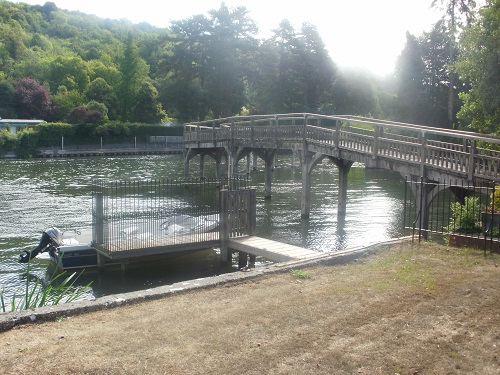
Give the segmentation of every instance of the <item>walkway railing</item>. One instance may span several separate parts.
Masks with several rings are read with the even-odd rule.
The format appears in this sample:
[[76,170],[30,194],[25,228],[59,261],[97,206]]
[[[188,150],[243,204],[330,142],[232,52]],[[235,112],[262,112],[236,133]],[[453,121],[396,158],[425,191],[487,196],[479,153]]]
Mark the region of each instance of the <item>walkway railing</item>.
[[452,177],[471,181],[482,180],[496,183],[500,181],[500,137],[490,136],[471,132],[459,131],[350,116],[330,116],[310,114],[282,114],[263,116],[242,116],[185,124],[184,140],[186,148],[199,147],[228,147],[232,146],[262,148],[293,149],[307,149],[314,152],[316,147],[322,147],[333,156],[342,158],[345,152],[355,153],[361,161],[379,160],[411,165],[438,171]]

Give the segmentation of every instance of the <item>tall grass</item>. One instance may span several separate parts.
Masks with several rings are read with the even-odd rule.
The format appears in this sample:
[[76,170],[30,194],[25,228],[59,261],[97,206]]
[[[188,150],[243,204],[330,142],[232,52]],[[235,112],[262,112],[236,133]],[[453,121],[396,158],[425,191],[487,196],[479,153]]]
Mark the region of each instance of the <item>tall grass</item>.
[[30,264],[28,261],[25,286],[23,291],[19,293],[16,292],[6,300],[3,288],[0,292],[0,304],[1,312],[10,312],[27,310],[45,306],[53,306],[62,303],[68,303],[76,300],[82,296],[88,289],[92,282],[88,283],[87,285],[78,287],[75,283],[84,270],[79,273],[74,272],[67,277],[66,272],[58,273],[56,268],[47,283],[42,282],[38,277],[33,283],[33,277],[30,277]]

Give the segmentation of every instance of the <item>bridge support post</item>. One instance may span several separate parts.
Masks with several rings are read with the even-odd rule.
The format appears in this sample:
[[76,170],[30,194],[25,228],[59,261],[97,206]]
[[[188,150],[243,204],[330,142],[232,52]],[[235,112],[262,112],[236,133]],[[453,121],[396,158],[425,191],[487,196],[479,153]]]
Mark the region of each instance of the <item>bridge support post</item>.
[[272,195],[271,191],[272,187],[273,164],[274,160],[274,155],[265,159],[265,195],[264,193],[265,197],[266,200],[270,200]]
[[249,176],[250,174],[251,159],[251,155],[250,152],[247,156],[246,161],[246,175]]
[[309,218],[310,212],[310,202],[311,180],[311,172],[309,169],[307,162],[302,161],[301,165],[302,171],[302,178],[301,201],[301,218]]
[[203,180],[204,178],[204,170],[205,154],[201,153],[203,154],[200,154],[200,166],[199,164],[200,172],[200,180]]
[[340,160],[335,163],[339,170],[339,180],[338,203],[338,216],[345,216],[346,212],[347,198],[347,188],[348,174],[351,167],[353,163],[352,161],[344,160]]

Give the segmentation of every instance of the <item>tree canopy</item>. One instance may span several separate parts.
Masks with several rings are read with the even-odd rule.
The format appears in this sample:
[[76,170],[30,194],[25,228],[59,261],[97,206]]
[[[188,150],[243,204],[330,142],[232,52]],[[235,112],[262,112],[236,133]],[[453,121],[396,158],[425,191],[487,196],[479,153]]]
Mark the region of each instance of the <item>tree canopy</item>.
[[[138,25],[122,20],[111,20],[60,9],[49,1],[42,6],[0,1],[0,117],[38,118],[50,121],[85,122],[143,122],[157,124],[167,117],[187,121],[224,117],[245,113],[256,114],[302,112],[361,115],[443,127],[457,126],[454,121],[457,111],[461,127],[482,131],[496,131],[498,126],[498,12],[498,0],[492,0],[474,17],[474,1],[435,1],[431,3],[444,5],[443,19],[421,35],[407,34],[407,41],[392,76],[377,77],[357,69],[339,68],[335,63],[335,51],[328,51],[316,27],[305,22],[298,30],[286,19],[279,21],[270,37],[259,40],[257,27],[244,6],[232,8],[222,3],[218,9],[172,22],[170,28],[158,28],[144,23]],[[469,21],[455,29],[457,15],[466,14]],[[451,107],[453,122],[448,121]]]

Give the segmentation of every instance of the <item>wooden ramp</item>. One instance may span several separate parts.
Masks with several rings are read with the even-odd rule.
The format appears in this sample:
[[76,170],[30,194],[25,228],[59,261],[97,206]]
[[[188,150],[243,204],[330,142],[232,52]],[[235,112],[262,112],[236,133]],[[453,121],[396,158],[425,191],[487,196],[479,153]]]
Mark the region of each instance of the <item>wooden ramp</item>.
[[232,249],[254,255],[261,256],[273,262],[282,262],[312,258],[320,255],[320,253],[300,247],[266,239],[254,236],[247,236],[249,237],[231,238],[228,242],[228,247]]

